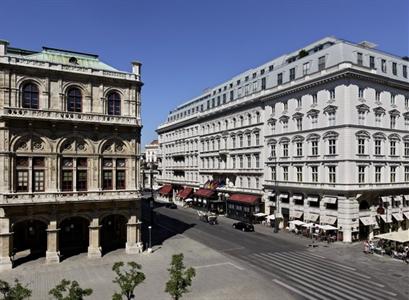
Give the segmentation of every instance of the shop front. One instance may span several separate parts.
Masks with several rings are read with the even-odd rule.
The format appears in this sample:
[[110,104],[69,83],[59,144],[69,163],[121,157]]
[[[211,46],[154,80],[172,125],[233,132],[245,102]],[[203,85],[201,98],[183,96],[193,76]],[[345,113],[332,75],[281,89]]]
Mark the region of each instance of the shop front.
[[180,190],[178,194],[177,195],[177,196],[180,201],[184,201],[189,198],[193,195],[193,188],[187,187],[183,188],[185,189]]
[[260,212],[260,201],[261,199],[259,195],[243,194],[231,194],[227,201],[227,217],[250,223],[253,223],[254,219],[253,215]]
[[211,189],[200,188],[195,192],[193,194],[193,201],[192,205],[196,208],[200,210],[209,211],[211,207],[211,202],[217,201],[217,196],[216,191]]
[[172,201],[173,193],[173,186],[170,184],[164,184],[158,191],[158,200]]

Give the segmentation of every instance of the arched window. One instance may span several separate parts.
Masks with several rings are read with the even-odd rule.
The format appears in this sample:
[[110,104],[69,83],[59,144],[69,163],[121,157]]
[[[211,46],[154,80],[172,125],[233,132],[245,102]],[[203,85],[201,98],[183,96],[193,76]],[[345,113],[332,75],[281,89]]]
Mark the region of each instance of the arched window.
[[81,112],[82,110],[82,96],[81,91],[77,88],[70,88],[67,94],[67,111],[77,112]]
[[111,115],[120,115],[121,113],[121,100],[120,96],[117,92],[113,92],[108,95],[108,114]]
[[23,108],[39,109],[38,108],[39,92],[37,86],[32,83],[28,83],[23,86],[22,93],[22,104]]

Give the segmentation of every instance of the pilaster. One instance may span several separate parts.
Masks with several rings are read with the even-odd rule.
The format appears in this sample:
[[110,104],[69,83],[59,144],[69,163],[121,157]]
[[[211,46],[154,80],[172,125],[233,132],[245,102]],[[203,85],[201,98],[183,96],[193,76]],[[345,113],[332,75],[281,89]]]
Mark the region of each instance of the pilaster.
[[141,253],[143,250],[143,245],[141,239],[141,226],[142,222],[139,221],[136,216],[131,216],[128,221],[127,226],[127,232],[126,253],[128,254],[132,254]]
[[100,258],[102,255],[100,243],[100,230],[101,226],[99,224],[99,219],[97,218],[93,218],[89,227],[89,239],[88,254],[88,258]]
[[59,233],[60,229],[57,226],[57,221],[50,221],[50,222],[46,231],[47,231],[47,245],[46,258],[46,262],[47,264],[58,263],[60,262],[59,243]]

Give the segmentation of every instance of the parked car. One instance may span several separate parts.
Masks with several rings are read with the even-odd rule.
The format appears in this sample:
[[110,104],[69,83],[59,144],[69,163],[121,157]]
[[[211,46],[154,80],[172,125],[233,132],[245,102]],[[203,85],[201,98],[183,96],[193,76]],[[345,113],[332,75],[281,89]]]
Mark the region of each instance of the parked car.
[[177,205],[174,203],[168,203],[164,206],[167,208],[173,209],[177,209]]
[[237,222],[232,225],[233,227],[233,228],[244,231],[254,231],[254,226],[251,224],[243,222]]

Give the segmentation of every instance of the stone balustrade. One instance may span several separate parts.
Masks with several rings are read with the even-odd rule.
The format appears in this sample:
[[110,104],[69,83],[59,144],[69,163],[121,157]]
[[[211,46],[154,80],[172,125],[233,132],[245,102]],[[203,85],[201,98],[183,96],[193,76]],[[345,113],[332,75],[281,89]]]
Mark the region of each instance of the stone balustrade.
[[37,119],[60,121],[71,121],[85,123],[96,123],[94,124],[108,123],[111,125],[122,125],[127,126],[131,125],[136,126],[141,126],[141,122],[138,118],[134,117],[126,116],[108,115],[85,113],[63,111],[41,110],[24,108],[14,107],[6,107],[1,114],[3,117],[25,119]]
[[79,201],[83,202],[88,201],[94,201],[121,200],[138,199],[143,195],[137,190],[121,190],[117,191],[87,191],[65,192],[47,192],[25,193],[5,193],[0,196],[0,205],[15,204],[40,203],[70,202],[74,202]]

